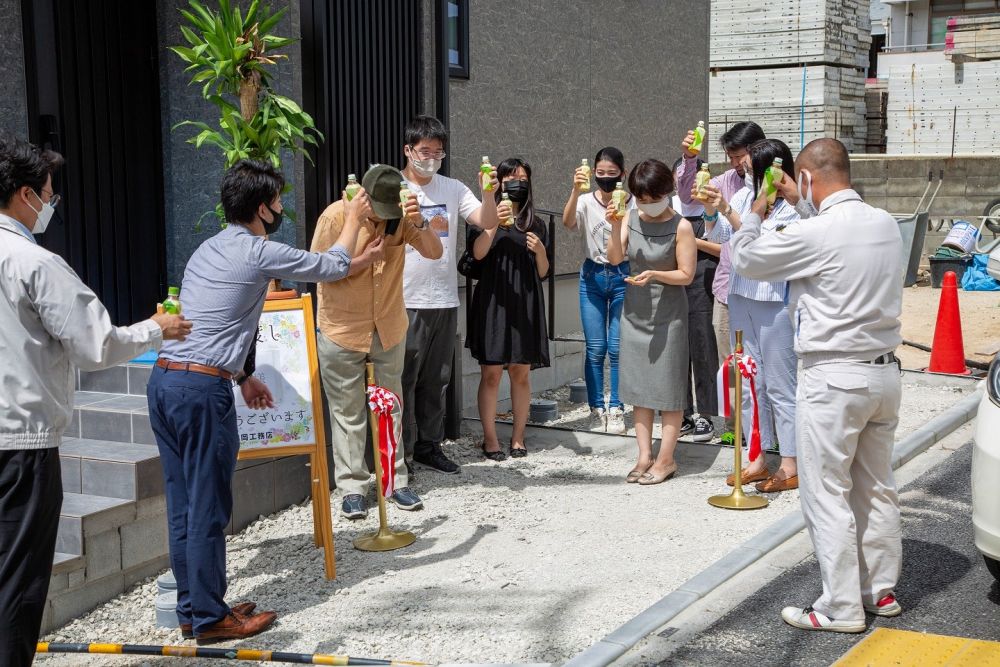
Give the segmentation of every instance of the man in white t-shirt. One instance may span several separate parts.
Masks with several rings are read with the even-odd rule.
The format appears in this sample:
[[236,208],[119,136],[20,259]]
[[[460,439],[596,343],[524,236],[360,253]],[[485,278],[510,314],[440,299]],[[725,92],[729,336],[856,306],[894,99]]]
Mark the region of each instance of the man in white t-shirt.
[[486,230],[495,229],[499,221],[493,194],[499,186],[495,171],[491,175],[493,186],[484,206],[462,181],[436,174],[446,153],[447,131],[441,121],[429,116],[419,116],[408,122],[404,137],[404,153],[408,161],[402,172],[411,190],[416,194],[422,214],[442,241],[443,253],[439,260],[426,259],[407,245],[403,285],[404,300],[409,320],[403,375],[403,430],[404,450],[407,458],[438,471],[454,475],[460,468],[445,456],[439,445],[444,438],[445,394],[451,375],[457,327],[458,293],[457,257],[456,253],[459,217]]

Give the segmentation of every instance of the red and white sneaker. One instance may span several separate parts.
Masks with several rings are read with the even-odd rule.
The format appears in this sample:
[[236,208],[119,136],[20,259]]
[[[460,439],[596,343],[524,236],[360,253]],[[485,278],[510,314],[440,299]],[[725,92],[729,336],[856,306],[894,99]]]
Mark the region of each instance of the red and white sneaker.
[[860,633],[866,630],[865,622],[849,622],[832,619],[810,607],[803,608],[793,607],[785,607],[781,613],[782,619],[788,624],[794,627],[806,630],[811,630],[850,633]]
[[894,617],[902,614],[902,608],[896,599],[893,592],[885,596],[874,605],[864,604],[865,611],[881,617]]

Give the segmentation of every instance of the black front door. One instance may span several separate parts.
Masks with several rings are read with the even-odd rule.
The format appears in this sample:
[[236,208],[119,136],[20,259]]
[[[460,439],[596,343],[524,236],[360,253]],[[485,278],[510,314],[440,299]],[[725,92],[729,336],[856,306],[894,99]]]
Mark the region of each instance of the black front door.
[[45,247],[61,255],[99,296],[116,324],[127,324],[148,317],[165,293],[166,274],[156,5],[153,1],[125,2],[118,0],[22,0],[30,140],[61,152],[67,161],[55,181],[55,191],[62,195],[57,217],[40,240]]

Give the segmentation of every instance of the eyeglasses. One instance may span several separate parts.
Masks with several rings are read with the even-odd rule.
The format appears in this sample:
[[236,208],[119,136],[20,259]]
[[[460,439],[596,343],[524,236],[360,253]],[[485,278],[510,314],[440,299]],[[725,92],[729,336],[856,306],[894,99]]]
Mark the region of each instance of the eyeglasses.
[[420,159],[424,160],[431,159],[443,160],[447,155],[445,151],[434,152],[423,150],[418,151],[412,146],[410,146],[410,150]]
[[52,208],[56,208],[58,204],[61,200],[61,196],[43,188],[40,194],[49,196],[49,201],[47,202]]

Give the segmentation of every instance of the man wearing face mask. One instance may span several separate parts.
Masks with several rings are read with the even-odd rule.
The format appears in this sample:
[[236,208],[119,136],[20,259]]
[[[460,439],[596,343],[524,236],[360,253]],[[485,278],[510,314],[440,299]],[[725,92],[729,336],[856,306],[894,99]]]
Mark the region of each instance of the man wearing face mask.
[[[425,258],[413,246],[407,246],[403,285],[403,293],[409,322],[403,376],[403,437],[406,458],[443,473],[452,474],[459,472],[459,467],[445,456],[440,445],[444,438],[445,394],[450,380],[457,332],[458,286],[456,244],[459,217],[483,229],[494,229],[498,226],[497,207],[491,191],[483,204],[463,182],[437,174],[444,158],[448,136],[444,124],[431,116],[418,116],[409,122],[404,133],[404,153],[408,162],[402,173],[411,191],[416,195],[422,215],[440,239],[443,247],[442,255],[436,259]],[[499,188],[495,170],[489,175],[494,193]],[[401,509],[416,509],[420,504],[409,506],[397,503]]]
[[96,370],[122,363],[172,338],[184,339],[192,325],[180,315],[160,314],[130,327],[115,327],[95,294],[84,284],[62,258],[37,245],[33,235],[45,232],[60,196],[53,194],[52,175],[63,163],[62,156],[16,139],[3,136],[0,140],[0,318],[0,464],[0,666],[30,665],[36,648],[50,579],[63,495],[58,448],[72,414],[75,369]]
[[817,210],[811,218],[777,233],[760,236],[760,222],[767,200],[759,197],[732,240],[733,269],[758,280],[787,280],[796,331],[795,349],[802,363],[796,412],[801,504],[820,566],[823,595],[810,606],[784,608],[782,618],[792,626],[808,630],[864,632],[866,611],[879,616],[897,616],[902,610],[893,593],[901,571],[901,523],[891,461],[901,395],[900,376],[894,351],[901,342],[900,324],[903,272],[900,234],[895,219],[885,211],[868,206],[851,187],[849,157],[844,145],[833,139],[818,139],[805,146],[795,163],[797,185],[784,175],[778,186],[785,200],[799,205],[799,211]]
[[[411,245],[422,258],[435,259],[442,255],[442,243],[421,215],[415,196],[411,195],[405,210],[401,210],[399,198],[401,173],[389,165],[375,165],[363,176],[362,185],[371,197],[372,215],[363,221],[357,241],[357,252],[347,279],[319,284],[318,323],[321,333],[317,341],[321,373],[329,403],[336,487],[342,496],[342,516],[354,520],[367,516],[366,494],[371,475],[365,461],[368,424],[365,395],[367,359],[373,363],[377,383],[398,395],[402,394],[401,380],[408,323],[403,297],[403,279],[405,248]],[[330,246],[344,228],[346,199],[329,205],[319,218],[312,242],[313,251],[320,251]],[[419,499],[409,487],[404,458],[400,456],[396,459],[395,490],[390,499],[403,507],[418,503]],[[398,430],[402,425],[400,415],[395,415],[394,423]],[[401,441],[401,433],[397,431],[396,440]]]
[[240,386],[245,403],[252,408],[274,407],[271,392],[254,375],[254,347],[268,284],[273,278],[315,283],[339,280],[349,273],[360,226],[370,213],[369,198],[362,189],[346,207],[344,228],[336,242],[322,252],[311,252],[267,240],[266,235],[277,231],[283,217],[281,194],[285,177],[269,163],[243,159],[226,172],[221,183],[221,199],[228,226],[198,247],[185,268],[181,297],[185,313],[199,324],[187,341],[165,344],[149,381],[147,391],[150,418],[165,472],[171,566],[178,585],[177,615],[183,636],[205,642],[248,637],[269,628],[277,616],[272,612],[254,613],[255,603],[246,602],[230,607],[224,598],[227,587],[224,531],[232,512],[231,486],[239,445],[232,381]]

